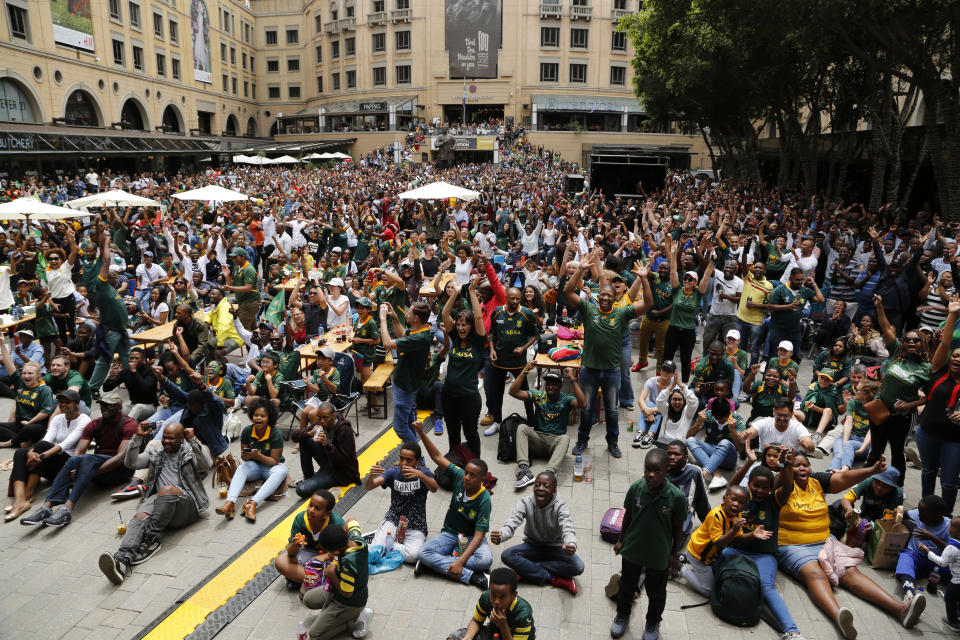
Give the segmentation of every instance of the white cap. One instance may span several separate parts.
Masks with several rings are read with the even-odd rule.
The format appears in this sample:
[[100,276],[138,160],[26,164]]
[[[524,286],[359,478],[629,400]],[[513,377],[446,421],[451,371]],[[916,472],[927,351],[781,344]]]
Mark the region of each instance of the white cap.
[[732,338],[738,340],[740,340],[741,336],[739,331],[735,329],[732,329],[727,332],[726,337],[727,338]]
[[333,286],[337,286],[341,288],[345,287],[344,286],[344,283],[342,279],[338,277],[333,277],[328,283],[329,285]]
[[778,349],[784,349],[792,353],[793,351],[793,343],[787,340],[783,340],[778,344]]

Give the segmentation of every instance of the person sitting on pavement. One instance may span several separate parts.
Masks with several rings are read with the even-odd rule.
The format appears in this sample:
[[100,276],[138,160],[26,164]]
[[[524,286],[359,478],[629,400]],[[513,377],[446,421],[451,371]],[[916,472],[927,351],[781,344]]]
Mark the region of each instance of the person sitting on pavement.
[[695,514],[702,523],[711,509],[702,469],[698,466],[687,462],[689,457],[687,448],[684,442],[678,439],[671,442],[666,446],[667,466],[667,478],[683,495],[686,503],[685,516],[682,528],[683,543],[688,538],[693,529],[693,518]]
[[755,438],[759,441],[761,450],[766,444],[777,444],[811,453],[816,449],[813,440],[808,431],[801,422],[794,418],[793,404],[788,398],[778,398],[773,404],[773,417],[766,417],[755,420],[743,431],[735,434],[730,434],[732,438],[737,438],[746,449],[748,460],[756,461],[756,454],[751,443]]
[[714,395],[713,387],[715,383],[721,380],[726,381],[729,389],[733,388],[735,376],[735,369],[728,359],[724,357],[724,347],[718,340],[708,346],[706,357],[700,358],[694,369],[692,385],[702,404],[708,398]]
[[585,567],[581,558],[576,555],[577,539],[575,528],[568,507],[562,498],[557,495],[557,481],[555,473],[547,469],[538,474],[534,484],[533,494],[518,501],[513,512],[501,528],[490,532],[490,539],[493,544],[498,545],[510,539],[525,520],[523,543],[504,550],[501,554],[501,562],[517,572],[521,579],[538,585],[550,584],[554,587],[565,589],[573,595],[577,595],[577,586],[572,577],[582,574]]
[[[380,464],[373,465],[364,482],[364,489],[370,491],[379,486],[384,489],[390,489],[391,495],[390,505],[383,520],[374,533],[371,545],[371,554],[383,556],[388,535],[393,533],[393,548],[401,553],[404,562],[412,564],[416,562],[426,539],[428,528],[426,516],[426,503],[428,492],[436,492],[438,486],[433,474],[428,468],[420,463],[422,456],[420,445],[415,442],[405,442],[400,445],[398,464],[385,470]],[[405,528],[401,531],[405,519]]]
[[662,444],[670,442],[674,440],[686,438],[698,411],[699,400],[693,390],[681,381],[680,371],[675,371],[673,377],[673,385],[661,391],[656,400],[658,410],[663,418],[660,428],[660,432],[657,441]]
[[899,485],[899,471],[889,466],[883,473],[877,474],[860,482],[845,493],[843,497],[830,506],[830,519],[831,533],[840,540],[856,515],[856,503],[860,500],[859,517],[870,522],[893,516],[897,507],[903,504],[903,490]]
[[112,367],[110,373],[103,386],[103,392],[110,392],[123,384],[129,395],[131,405],[126,414],[139,423],[156,412],[158,401],[157,397],[158,385],[154,369],[147,363],[144,349],[137,347],[130,350],[129,363],[127,367],[122,367],[116,362]]
[[[171,380],[178,388],[186,393],[196,388],[196,383],[191,379],[189,374],[183,366],[184,361],[182,358],[178,359],[171,349],[163,352],[158,359],[160,366],[154,366],[154,374],[158,382],[165,378]],[[160,403],[159,409],[146,420],[150,422],[163,422],[167,420],[183,408],[183,405],[163,391],[159,397]]]
[[338,391],[341,380],[340,371],[333,365],[335,353],[331,346],[324,346],[317,349],[317,367],[315,371],[311,372],[310,377],[306,384],[306,392],[311,395],[307,400],[301,412],[300,423],[300,431],[308,430],[310,424],[315,424],[320,405],[325,402],[329,402]]
[[650,448],[658,437],[662,423],[663,417],[660,413],[656,402],[661,392],[667,389],[672,389],[674,385],[676,366],[673,361],[667,361],[662,363],[658,374],[647,379],[642,388],[639,399],[642,416],[642,428],[636,428],[632,448]]
[[271,403],[259,397],[248,404],[247,413],[253,424],[244,428],[240,436],[242,464],[238,466],[230,483],[226,502],[215,510],[228,519],[233,519],[236,511],[235,504],[247,481],[262,480],[262,484],[255,494],[242,506],[243,514],[250,522],[256,522],[256,509],[276,492],[287,479],[288,471],[282,454],[283,444],[283,437],[276,425],[277,419],[277,411]]
[[[90,484],[107,487],[125,483],[134,471],[123,464],[124,456],[131,439],[137,431],[137,423],[122,413],[122,400],[116,392],[103,394],[100,399],[101,417],[90,421],[83,430],[74,455],[68,459],[54,479],[43,505],[31,515],[20,520],[21,525],[62,527],[72,522],[72,510]],[[96,441],[94,453],[88,454],[87,450],[92,440]],[[51,508],[62,503],[62,507],[54,513]]]
[[792,358],[793,354],[793,343],[788,340],[783,340],[778,344],[777,351],[777,356],[769,358],[767,365],[767,369],[775,368],[780,371],[782,380],[788,380],[791,375],[796,376],[799,372],[799,363]]
[[499,567],[491,573],[489,589],[480,596],[469,624],[448,636],[446,640],[485,640],[497,638],[510,638],[514,640],[535,640],[536,634],[532,608],[526,600],[518,595],[518,576],[511,568]]
[[[700,412],[687,434],[686,445],[703,470],[704,481],[708,483],[708,490],[713,491],[727,487],[727,480],[715,472],[719,469],[731,470],[735,468],[737,461],[737,447],[730,435],[730,431],[738,432],[746,429],[743,417],[739,414],[731,411],[729,402],[724,399],[713,403],[710,408]],[[702,441],[697,439],[696,435],[702,429],[706,435]]]
[[842,433],[833,443],[833,458],[827,470],[848,470],[852,468],[855,462],[865,459],[869,454],[871,442],[870,427],[870,419],[864,405],[873,400],[879,390],[880,384],[872,379],[860,383],[853,397],[846,401],[846,413],[843,423]]
[[175,321],[173,330],[172,345],[180,355],[194,367],[199,366],[202,361],[210,362],[218,358],[218,342],[215,334],[207,323],[195,317],[193,309],[189,304],[178,304],[174,310]]
[[369,570],[368,565],[368,549],[356,520],[350,520],[345,527],[328,526],[320,531],[318,542],[324,557],[331,560],[324,570],[324,577],[330,585],[330,590],[314,588],[304,596],[303,603],[308,609],[320,609],[320,613],[309,616],[304,622],[307,629],[309,640],[329,640],[349,630],[354,638],[365,638],[374,611],[367,606]]
[[345,528],[345,523],[341,516],[333,511],[336,501],[333,494],[325,490],[320,490],[312,495],[305,510],[297,513],[292,524],[287,547],[274,561],[274,565],[278,572],[285,577],[288,589],[299,589],[305,577],[304,566],[322,551],[319,545],[319,537],[322,530],[328,526]]
[[[89,416],[92,403],[92,395],[88,383],[78,372],[71,369],[69,358],[61,354],[53,356],[50,362],[50,372],[43,376],[43,380],[55,397],[65,390],[70,389],[79,393],[80,401],[79,411]],[[58,408],[51,413],[51,418],[58,414]]]
[[[34,362],[27,362],[19,372],[10,377],[10,381],[15,385],[15,403],[11,410],[8,422],[0,423],[0,448],[19,447],[28,446],[38,441],[46,431],[47,421],[57,406],[50,388],[43,381],[41,375],[41,366]],[[0,338],[0,353],[9,365],[11,361],[4,341]]]
[[919,545],[924,541],[932,549],[934,544],[940,552],[948,545],[950,521],[949,509],[945,501],[939,495],[928,495],[921,498],[916,508],[909,510],[902,522],[912,533],[905,549],[899,553],[897,564],[894,574],[900,585],[905,598],[914,598],[917,592],[916,582],[935,573],[939,574],[939,581],[928,584],[927,589],[935,594],[937,582],[947,584],[951,576],[949,568],[936,565],[928,559],[927,552],[920,549]]
[[761,368],[760,363],[751,366],[748,374],[743,383],[743,387],[750,396],[751,409],[747,422],[752,422],[757,418],[773,416],[773,404],[780,398],[789,400],[791,404],[797,392],[795,380],[785,382],[779,369],[771,367],[764,370],[759,381],[755,379]]
[[415,576],[422,574],[426,568],[466,584],[471,584],[485,591],[488,585],[488,578],[484,573],[492,566],[493,558],[485,538],[490,525],[491,502],[489,493],[482,483],[488,471],[487,463],[480,459],[468,461],[463,469],[453,464],[441,453],[424,432],[422,422],[416,421],[412,426],[423,443],[429,456],[438,466],[439,472],[447,474],[453,485],[452,495],[441,532],[424,544],[414,571]]
[[571,412],[586,407],[587,401],[573,368],[565,368],[564,372],[573,389],[573,395],[561,392],[562,380],[560,374],[553,371],[544,374],[544,390],[523,390],[525,378],[536,364],[529,361],[511,385],[509,392],[512,397],[525,401],[529,399],[534,402],[536,425],[520,424],[515,435],[518,469],[514,489],[520,489],[535,482],[530,468],[531,454],[549,458],[544,470],[557,474],[560,465],[567,455],[570,439],[566,434],[570,421]]
[[80,397],[76,390],[68,389],[57,395],[59,413],[49,420],[45,435],[31,447],[23,447],[14,452],[11,478],[14,500],[7,510],[3,520],[11,521],[23,514],[32,504],[32,500],[41,478],[52,481],[66,462],[75,452],[84,427],[90,422],[90,416],[79,412]]
[[279,355],[273,351],[266,351],[261,358],[261,370],[255,375],[247,377],[245,402],[248,408],[260,400],[267,402],[273,406],[275,411],[279,410],[281,389],[280,383],[284,381],[284,377],[278,370],[281,360]]
[[131,470],[148,469],[145,497],[138,506],[136,514],[128,522],[126,531],[117,551],[112,554],[105,552],[99,556],[99,568],[113,585],[120,585],[129,573],[131,566],[141,564],[154,555],[161,547],[161,538],[168,529],[182,528],[199,520],[209,506],[202,473],[212,468],[212,460],[195,436],[194,430],[179,423],[169,423],[163,429],[160,448],[147,449],[140,453],[140,447],[151,435],[153,426],[140,424],[125,453],[123,464]]
[[[320,489],[328,489],[334,486],[344,486],[361,482],[356,451],[356,443],[351,423],[338,412],[332,403],[323,401],[313,414],[312,424],[308,424],[307,429],[298,429],[291,435],[291,439],[298,444],[303,480],[296,485],[296,491],[299,496],[306,498]],[[314,470],[314,462],[320,467]]]
[[[811,384],[804,396],[802,406],[805,416],[804,425],[814,431],[811,435],[815,445],[815,450],[809,454],[821,459],[827,452],[832,451],[833,443],[836,439],[835,428],[841,405],[843,401],[839,389],[834,383],[833,372],[828,369],[822,369],[816,373],[817,380]],[[824,437],[830,432],[829,441]]]

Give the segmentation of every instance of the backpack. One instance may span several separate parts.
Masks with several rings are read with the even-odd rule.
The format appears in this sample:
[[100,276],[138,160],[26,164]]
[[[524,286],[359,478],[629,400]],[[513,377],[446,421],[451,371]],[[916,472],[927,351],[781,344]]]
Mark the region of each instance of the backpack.
[[500,462],[509,463],[516,461],[516,434],[520,424],[522,423],[526,424],[526,419],[515,412],[503,419],[500,426],[497,453],[497,458]]
[[714,568],[715,581],[710,601],[711,608],[717,617],[735,626],[755,626],[760,622],[762,603],[760,575],[756,563],[749,557],[739,554],[727,554],[719,557]]
[[620,508],[609,508],[605,513],[601,521],[600,532],[601,539],[609,543],[615,544],[619,541],[626,509]]

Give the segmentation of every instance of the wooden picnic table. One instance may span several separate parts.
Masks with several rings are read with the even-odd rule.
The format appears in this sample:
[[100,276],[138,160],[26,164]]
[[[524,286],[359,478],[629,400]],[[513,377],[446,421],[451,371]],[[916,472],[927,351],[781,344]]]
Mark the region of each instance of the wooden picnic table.
[[346,353],[352,348],[352,340],[353,332],[350,328],[347,333],[347,340],[342,342],[336,341],[336,330],[327,331],[322,337],[326,341],[322,344],[314,344],[312,341],[298,348],[298,350],[302,359],[317,359],[319,349],[324,346],[330,346],[335,352]]
[[4,333],[8,333],[17,326],[21,324],[32,322],[36,319],[36,314],[27,314],[17,320],[14,320],[8,323],[0,324],[0,332]]
[[288,293],[295,291],[299,286],[300,282],[300,278],[292,278],[286,282],[279,284],[276,288],[284,291]]
[[440,289],[438,290],[433,288],[433,280],[432,278],[424,282],[420,289],[419,294],[420,296],[429,297],[437,297],[443,290],[446,286],[448,282],[456,278],[456,273],[446,273],[440,277]]
[[[149,346],[160,344],[173,337],[174,327],[176,320],[155,326],[131,335],[131,339],[136,342]],[[207,313],[204,311],[198,311],[193,314],[195,318],[202,321],[206,321]]]
[[[552,360],[548,354],[544,353],[542,354],[538,353],[534,360],[535,365],[537,369],[537,387],[540,387],[540,380],[543,370],[548,369],[557,369],[561,370],[568,367],[572,368],[578,372],[581,366],[581,359],[579,358],[559,362]],[[557,346],[559,347],[574,344],[578,345],[583,348],[583,340],[579,340],[557,339]]]

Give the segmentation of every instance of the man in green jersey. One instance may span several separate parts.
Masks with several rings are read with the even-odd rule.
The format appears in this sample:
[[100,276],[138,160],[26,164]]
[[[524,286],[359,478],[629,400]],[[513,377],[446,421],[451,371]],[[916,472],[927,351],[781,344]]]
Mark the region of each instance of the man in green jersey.
[[94,303],[100,314],[99,318],[103,333],[102,339],[98,330],[98,342],[100,346],[95,366],[89,381],[90,389],[98,392],[106,378],[112,363],[113,354],[119,355],[121,367],[128,366],[130,343],[126,328],[127,322],[127,313],[121,297],[113,286],[109,284],[108,277],[110,261],[110,233],[99,229],[98,222],[100,254],[96,256],[96,248],[88,246],[85,250],[86,259],[83,265],[83,280]]
[[257,287],[257,274],[253,266],[249,263],[246,251],[241,247],[237,246],[231,250],[230,255],[234,262],[234,266],[227,277],[227,283],[224,288],[235,293],[238,309],[238,318],[246,330],[252,330],[255,324],[257,314],[261,304],[261,294]]

